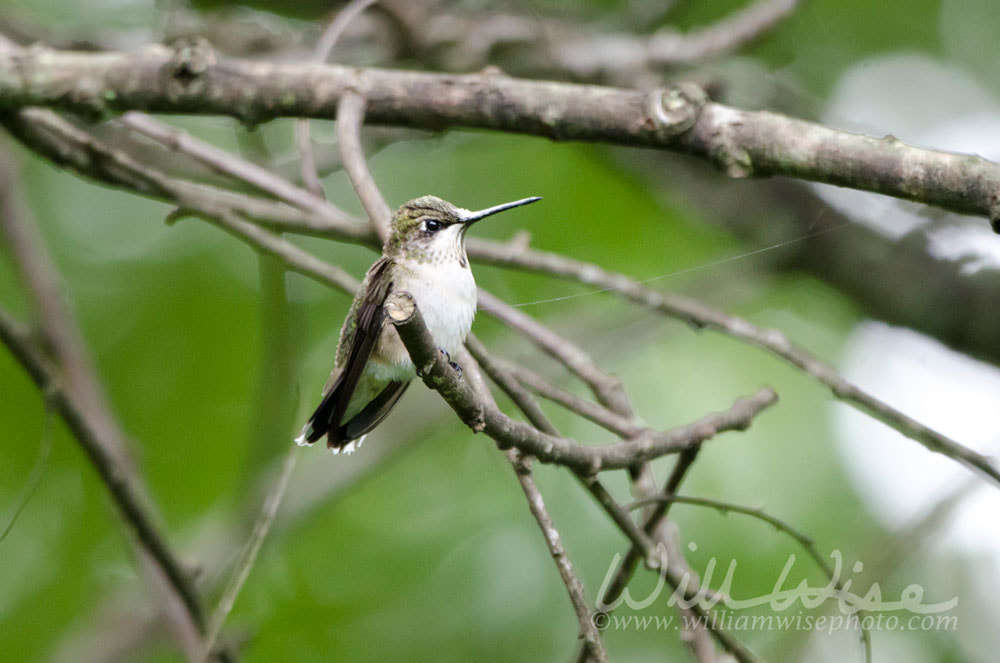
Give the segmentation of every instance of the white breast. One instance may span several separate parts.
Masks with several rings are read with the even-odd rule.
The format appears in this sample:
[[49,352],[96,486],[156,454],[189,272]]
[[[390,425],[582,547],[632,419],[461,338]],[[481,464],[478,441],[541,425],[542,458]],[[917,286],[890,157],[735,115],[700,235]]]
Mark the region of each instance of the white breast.
[[456,261],[444,261],[436,263],[420,263],[407,265],[411,275],[404,287],[414,298],[428,328],[439,347],[454,355],[464,341],[471,328],[476,309],[476,286],[470,269]]
[[[454,356],[469,333],[476,309],[476,286],[470,270],[456,262],[449,261],[432,264],[411,262],[399,266],[401,272],[393,286],[394,290],[408,292],[415,300],[423,318],[437,345]],[[416,378],[415,369],[407,351],[396,331],[391,325],[385,325],[372,357],[366,365],[365,371],[380,384],[390,380],[407,381]]]

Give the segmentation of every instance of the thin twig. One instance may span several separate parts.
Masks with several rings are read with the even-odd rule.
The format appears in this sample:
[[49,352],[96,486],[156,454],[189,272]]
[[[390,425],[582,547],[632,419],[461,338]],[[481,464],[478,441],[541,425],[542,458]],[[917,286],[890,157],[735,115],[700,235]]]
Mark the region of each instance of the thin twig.
[[288,241],[247,220],[230,204],[231,200],[208,189],[186,187],[157,169],[138,162],[133,158],[48,112],[43,111],[44,115],[36,119],[45,123],[46,129],[81,147],[91,159],[99,160],[98,165],[87,165],[99,172],[113,165],[116,183],[129,182],[142,183],[143,188],[178,205],[179,209],[173,216],[173,221],[186,214],[196,216],[212,222],[258,250],[281,259],[291,269],[352,296],[359,284],[355,278],[342,269],[319,259]]
[[[352,0],[338,12],[317,41],[312,60],[318,62],[328,61],[336,44],[350,23],[367,8],[378,0]],[[295,121],[295,138],[300,157],[300,170],[305,189],[317,197],[325,197],[317,167],[310,134],[310,120],[302,118]]]
[[45,250],[41,235],[16,196],[17,187],[14,182],[13,163],[8,152],[0,152],[0,237],[4,238],[18,276],[28,293],[38,319],[39,329],[63,375],[68,390],[72,391],[83,405],[92,426],[100,432],[99,438],[120,465],[125,469],[131,464],[125,442],[125,437],[110,410],[104,391],[97,377],[75,318],[66,305],[54,264]]
[[186,155],[216,172],[246,183],[282,201],[300,208],[335,224],[350,225],[356,221],[328,201],[297,186],[270,171],[250,161],[236,156],[198,139],[183,131],[160,122],[143,113],[129,111],[119,119],[127,127],[171,149]]
[[164,577],[187,611],[192,627],[197,632],[203,632],[205,624],[200,600],[187,572],[147,512],[129,474],[123,470],[100,438],[98,429],[92,426],[76,395],[60,385],[58,369],[50,362],[26,329],[0,307],[0,339],[35,382],[39,389],[45,392],[53,407],[61,416],[85,452],[109,491],[125,522],[133,529],[140,544],[162,571]]
[[759,38],[794,12],[802,0],[760,0],[706,27],[682,34],[664,32],[653,35],[648,44],[647,56],[651,65],[657,67],[695,62],[731,52]]
[[643,77],[652,74],[661,79],[663,67],[687,65],[734,51],[761,37],[793,12],[801,0],[759,0],[747,7],[725,16],[715,23],[683,32],[666,27],[651,35],[608,31],[606,24],[582,25],[560,18],[501,13],[491,6],[488,10],[443,13],[424,3],[394,3],[397,29],[405,32],[400,40],[415,45],[418,55],[425,64],[455,71],[475,71],[491,64],[533,78],[557,78],[636,85]]
[[[622,560],[613,579],[604,596],[598,597],[600,602],[604,604],[609,604],[614,602],[628,584],[644,552],[640,546],[633,545]],[[700,451],[700,446],[693,446],[682,452],[679,456],[663,490],[663,495],[671,495],[675,494]],[[643,530],[648,536],[653,537],[666,517],[671,502],[667,501],[648,502],[656,506],[647,517],[643,526]]]
[[364,120],[366,100],[364,96],[352,90],[348,90],[343,94],[337,107],[337,130],[338,142],[343,164],[353,187],[373,227],[383,242],[388,238],[391,210],[369,172],[360,136],[361,128]]
[[283,498],[298,457],[297,449],[293,445],[287,454],[280,472],[266,498],[250,537],[216,609],[212,615],[204,642],[203,657],[207,663],[212,656],[218,635],[253,567],[261,547],[271,527]]
[[523,457],[511,448],[504,453],[513,467],[532,514],[540,527],[550,552],[556,564],[563,583],[567,590],[576,615],[580,631],[578,635],[584,639],[584,646],[597,662],[606,663],[608,659],[600,634],[594,623],[585,594],[584,588],[575,571],[562,543],[561,538],[545,506],[542,496],[535,483],[530,468],[530,458]]
[[500,320],[523,335],[538,347],[558,360],[587,385],[602,404],[619,414],[631,413],[631,408],[620,380],[615,376],[605,373],[587,353],[567,339],[559,335],[538,321],[506,303],[485,290],[480,289],[478,296],[481,311]]
[[52,446],[52,410],[47,400],[46,405],[42,431],[38,454],[19,497],[16,502],[7,523],[0,532],[0,544],[6,539],[33,495],[45,470]]
[[603,406],[580,397],[553,384],[534,371],[522,365],[496,358],[497,362],[523,385],[540,396],[559,405],[621,437],[631,437],[643,431],[643,427]]
[[[839,592],[847,591],[845,586],[816,547],[813,539],[788,523],[760,509],[709,498],[666,494],[653,497],[637,500],[623,507],[629,511],[653,504],[684,504],[708,507],[724,513],[738,513],[750,516],[769,524],[794,539],[816,564]],[[870,630],[861,626],[861,635],[865,651],[865,660],[870,663],[872,655]],[[864,617],[864,612],[859,610],[858,615]],[[864,621],[859,618],[859,624]]]
[[283,261],[289,269],[346,294],[353,295],[360,285],[358,280],[341,268],[324,261],[286,240],[244,219],[227,209],[212,210],[203,206],[197,209],[183,207],[182,211],[198,216],[222,228],[256,250],[275,257]]

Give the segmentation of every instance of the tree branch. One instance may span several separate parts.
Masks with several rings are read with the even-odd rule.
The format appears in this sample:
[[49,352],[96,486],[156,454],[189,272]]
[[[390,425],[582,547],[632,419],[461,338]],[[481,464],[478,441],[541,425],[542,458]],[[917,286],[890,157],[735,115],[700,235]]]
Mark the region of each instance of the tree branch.
[[1000,166],[983,158],[911,147],[890,136],[882,139],[846,132],[765,111],[748,111],[707,101],[704,91],[690,83],[646,92],[625,89],[514,79],[492,71],[465,76],[305,63],[269,63],[234,59],[221,60],[207,47],[178,49],[150,46],[136,53],[81,53],[9,46],[0,50],[0,109],[9,111],[31,106],[59,107],[94,116],[131,110],[227,115],[253,125],[279,116],[333,118],[343,95],[351,89],[365,96],[368,122],[431,129],[455,127],[481,128],[542,136],[562,140],[584,140],[680,151],[708,159],[732,177],[784,175],[882,193],[1000,221]]
[[623,469],[640,462],[671,453],[675,453],[711,438],[720,432],[746,429],[760,412],[776,402],[777,396],[772,389],[765,387],[749,398],[738,400],[727,412],[709,415],[690,425],[669,431],[644,434],[632,439],[598,446],[585,446],[571,439],[545,434],[527,424],[511,420],[492,405],[483,403],[440,354],[413,301],[406,293],[393,293],[385,304],[387,317],[397,330],[427,386],[439,392],[460,418],[476,432],[485,432],[503,449],[516,447],[546,463],[557,463],[591,474],[604,470]]
[[[628,511],[621,507],[596,476],[574,469],[575,476],[594,498],[619,529],[633,542],[634,549],[643,550],[648,565],[659,573],[675,590],[681,583],[681,576],[675,568],[660,563],[662,556],[657,556],[658,550],[648,532],[638,528],[628,515]],[[537,404],[520,384],[514,374],[506,370],[474,337],[469,348],[481,366],[493,380],[517,405],[536,428],[550,435],[558,435],[557,431],[540,410]],[[705,622],[705,627],[742,661],[754,660],[753,655],[730,634],[713,623]],[[586,661],[594,659],[600,661],[603,650],[595,650],[587,641],[581,650],[579,660]],[[697,452],[697,445],[695,451],[685,450],[677,462],[689,466]],[[594,629],[595,617],[585,607],[582,612],[578,607],[578,615],[587,614],[588,628]],[[694,615],[704,615],[696,608],[689,608]],[[679,551],[673,558],[681,557]]]
[[608,658],[598,630],[594,625],[582,582],[578,578],[562,543],[561,538],[546,508],[541,494],[534,481],[530,465],[530,458],[520,456],[515,450],[509,449],[505,453],[513,467],[532,514],[541,529],[550,553],[555,562],[564,585],[570,597],[579,626],[580,634],[584,641],[584,647],[599,663],[607,663]]
[[214,171],[250,185],[261,191],[323,219],[327,219],[333,224],[349,225],[355,223],[354,219],[328,201],[296,186],[268,170],[245,159],[238,158],[227,152],[205,142],[194,138],[185,132],[162,123],[143,113],[129,111],[119,119],[127,127],[171,149],[184,154]]
[[616,294],[660,313],[686,321],[700,328],[710,328],[757,346],[783,359],[828,387],[834,396],[884,423],[935,452],[941,453],[1000,484],[1000,470],[991,459],[926,426],[846,380],[832,367],[793,343],[779,330],[759,327],[744,319],[729,315],[682,296],[653,290],[633,281],[624,275],[557,254],[481,240],[470,239],[467,243],[469,255],[489,263],[547,274],[594,286]]
[[[377,0],[352,0],[338,12],[316,43],[312,59],[318,62],[326,62],[340,38],[352,21]],[[300,156],[300,170],[306,190],[319,197],[324,195],[318,172],[310,134],[310,124],[308,119],[298,119],[295,124],[295,137]]]
[[[897,410],[843,378],[832,367],[793,343],[778,330],[763,328],[681,296],[651,290],[621,274],[582,261],[513,244],[469,238],[467,245],[470,256],[489,263],[534,271],[598,287],[662,313],[702,327],[708,327],[763,348],[799,368],[831,389],[833,395],[935,451],[950,457],[1000,483],[1000,471],[990,459],[937,432]],[[41,109],[28,109],[0,119],[18,138],[57,161],[86,175],[132,189],[149,196],[171,200],[185,199],[189,208],[200,211],[210,218],[229,207],[250,217],[268,216],[272,225],[285,230],[337,236],[345,240],[373,244],[377,243],[369,229],[359,224],[336,225],[325,220],[318,222],[304,215],[254,199],[172,180],[106,145],[51,112]],[[232,231],[247,242],[255,241],[293,259],[292,267],[305,275],[351,293],[358,281],[273,234],[251,229],[249,223],[237,218]],[[540,336],[530,336],[542,347]],[[566,349],[564,343],[550,347]],[[498,305],[497,311],[511,310]]]
[[128,473],[120,465],[106,447],[106,441],[100,438],[100,431],[91,425],[83,405],[78,400],[75,394],[60,386],[57,368],[48,361],[32,339],[27,329],[20,325],[4,310],[0,307],[0,339],[38,386],[47,396],[87,455],[110,494],[125,521],[135,533],[138,542],[156,564],[186,610],[193,626],[199,633],[204,632],[205,624],[200,599],[191,581],[188,573],[146,511],[139,493]]
[[0,337],[42,391],[47,393],[102,479],[126,522],[135,532],[140,547],[156,567],[163,584],[183,608],[184,620],[179,626],[181,638],[191,649],[206,629],[201,601],[186,571],[155,524],[144,499],[146,492],[128,457],[124,436],[107,403],[74,318],[63,303],[56,272],[35,228],[24,216],[15,198],[10,165],[6,159],[0,159],[0,230],[39,318],[40,330],[53,359],[49,360],[44,350],[4,311],[0,308]]
[[[620,437],[630,437],[640,434],[645,428],[601,405],[579,397],[552,384],[530,369],[498,357],[490,357],[498,370],[510,375],[523,385],[543,397],[587,419]],[[481,363],[486,349],[478,339],[471,335],[465,343]]]
[[337,135],[341,155],[345,170],[373,228],[383,242],[388,238],[390,221],[392,211],[382,195],[369,171],[361,142],[361,128],[364,121],[366,101],[364,97],[355,91],[349,90],[343,94],[338,105]]
[[249,539],[209,623],[203,647],[203,657],[207,663],[212,655],[215,644],[224,623],[232,609],[239,594],[247,579],[265,539],[273,523],[284,495],[299,455],[296,447],[292,446],[287,453],[279,474],[266,497]]

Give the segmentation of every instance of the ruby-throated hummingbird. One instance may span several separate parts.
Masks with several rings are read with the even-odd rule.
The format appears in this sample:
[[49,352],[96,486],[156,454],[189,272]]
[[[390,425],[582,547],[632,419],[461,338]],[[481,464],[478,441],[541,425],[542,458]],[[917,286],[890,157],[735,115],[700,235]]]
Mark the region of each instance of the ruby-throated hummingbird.
[[415,368],[394,327],[384,323],[383,305],[390,292],[405,291],[412,296],[438,346],[449,355],[458,351],[470,330],[477,304],[476,287],[467,257],[464,242],[465,233],[472,224],[495,213],[537,201],[537,196],[476,211],[463,209],[434,196],[425,196],[406,203],[394,213],[382,255],[367,272],[341,330],[332,373],[324,388],[322,400],[296,440],[301,445],[309,445],[326,435],[328,447],[335,453],[352,453],[361,443],[365,435],[383,420],[416,375]]

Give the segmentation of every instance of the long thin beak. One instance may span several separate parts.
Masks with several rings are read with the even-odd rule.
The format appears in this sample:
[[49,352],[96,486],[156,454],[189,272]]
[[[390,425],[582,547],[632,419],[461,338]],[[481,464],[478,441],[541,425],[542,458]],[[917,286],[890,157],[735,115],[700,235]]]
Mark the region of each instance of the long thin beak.
[[525,205],[541,200],[541,197],[535,196],[491,207],[477,211],[460,210],[460,221],[467,225],[469,225],[486,217],[506,210]]

